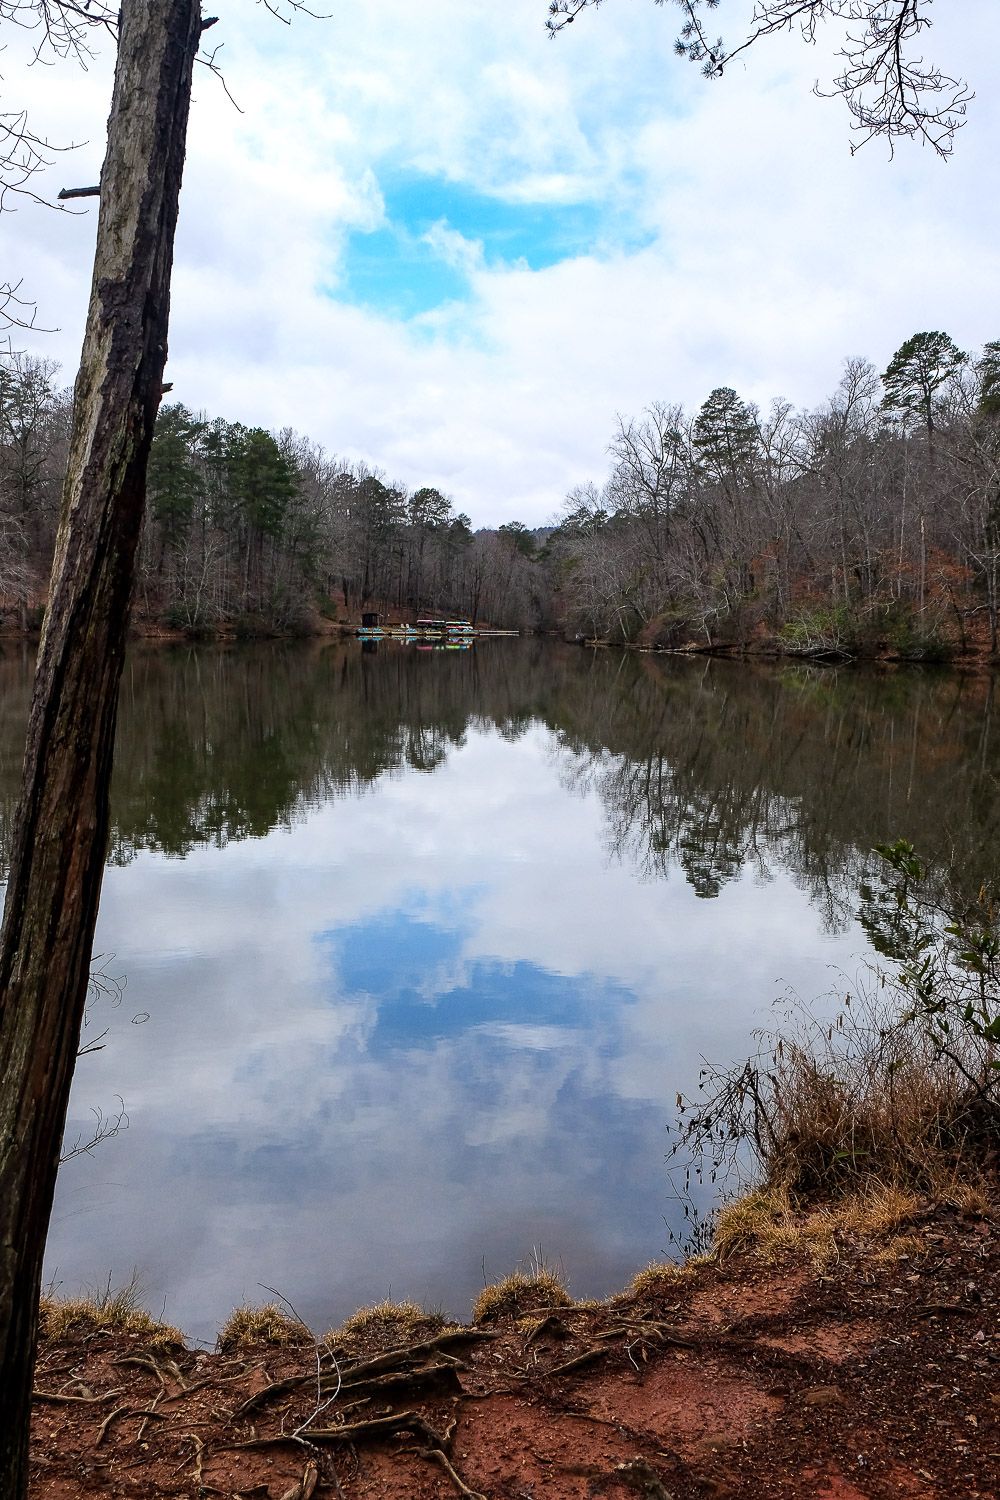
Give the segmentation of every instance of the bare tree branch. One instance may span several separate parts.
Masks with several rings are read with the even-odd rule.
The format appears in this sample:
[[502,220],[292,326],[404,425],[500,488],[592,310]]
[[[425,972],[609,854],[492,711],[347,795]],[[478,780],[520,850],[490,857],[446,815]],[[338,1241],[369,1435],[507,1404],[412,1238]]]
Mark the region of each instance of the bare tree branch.
[[[815,45],[822,23],[838,22],[844,31],[838,53],[843,67],[828,87],[814,86],[818,96],[844,98],[853,119],[852,129],[861,137],[851,145],[852,152],[874,138],[885,138],[892,154],[897,138],[916,138],[945,159],[951,154],[956,133],[964,125],[968,104],[974,96],[965,82],[928,62],[915,50],[924,31],[930,28],[929,0],[758,0],[746,36],[729,51],[721,38],[711,41],[703,24],[704,12],[717,10],[721,0],[672,0],[684,17],[674,46],[677,54],[700,65],[705,77],[721,78],[728,64],[763,38],[798,27],[804,41]],[[571,24],[584,9],[598,7],[604,0],[550,0],[547,28],[552,36]]]

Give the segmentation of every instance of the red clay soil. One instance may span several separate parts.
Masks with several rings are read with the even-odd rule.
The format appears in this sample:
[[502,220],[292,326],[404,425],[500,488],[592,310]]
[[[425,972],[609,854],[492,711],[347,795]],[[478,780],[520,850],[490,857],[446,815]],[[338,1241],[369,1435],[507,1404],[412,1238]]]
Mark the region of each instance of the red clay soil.
[[908,1227],[902,1258],[878,1259],[869,1247],[848,1246],[822,1270],[795,1258],[771,1267],[749,1257],[698,1266],[651,1297],[623,1295],[604,1304],[536,1311],[475,1328],[416,1328],[406,1349],[355,1346],[322,1351],[319,1396],[316,1350],[261,1347],[234,1354],[152,1350],[102,1332],[78,1341],[46,1342],[39,1353],[33,1435],[32,1500],[76,1500],[80,1497],[222,1497],[441,1500],[470,1494],[492,1500],[629,1500],[751,1500],[807,1496],[819,1500],[973,1500],[1000,1495],[1000,1319],[1000,1223],[940,1214]]

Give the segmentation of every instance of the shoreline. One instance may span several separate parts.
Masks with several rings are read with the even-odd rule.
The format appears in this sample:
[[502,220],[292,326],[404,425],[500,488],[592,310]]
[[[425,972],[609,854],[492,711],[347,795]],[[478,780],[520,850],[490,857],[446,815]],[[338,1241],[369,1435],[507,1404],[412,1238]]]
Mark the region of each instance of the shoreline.
[[[771,638],[743,643],[689,643],[673,646],[596,638],[571,637],[554,631],[522,631],[514,633],[519,639],[546,640],[591,650],[621,651],[644,656],[666,656],[780,664],[795,663],[828,667],[913,667],[985,674],[1000,668],[1000,657],[986,647],[959,649],[940,656],[902,652],[888,647],[863,651],[803,650]],[[169,627],[147,620],[134,621],[129,630],[129,643],[170,646],[235,645],[274,642],[357,641],[359,626],[351,622],[334,622],[320,616],[308,630],[285,631],[267,628],[249,631],[231,620],[205,630],[191,631]],[[39,631],[0,628],[0,652],[6,645],[38,647]],[[388,637],[378,644],[407,644]]]
[[623,1292],[602,1302],[574,1304],[554,1279],[513,1278],[484,1293],[469,1324],[456,1324],[403,1303],[366,1310],[319,1340],[278,1311],[272,1324],[232,1319],[216,1353],[190,1351],[149,1320],[143,1328],[72,1326],[40,1341],[33,1433],[32,1496],[37,1500],[75,1500],[79,1496],[257,1495],[262,1500],[306,1500],[314,1494],[361,1500],[387,1495],[426,1500],[458,1494],[496,1500],[521,1497],[700,1500],[819,1497],[830,1500],[991,1496],[1000,1488],[1000,1406],[994,1393],[1000,1350],[1000,1227],[992,1210],[890,1205],[867,1234],[836,1231],[822,1254],[804,1240],[779,1250],[736,1244],[728,1255],[648,1268]]

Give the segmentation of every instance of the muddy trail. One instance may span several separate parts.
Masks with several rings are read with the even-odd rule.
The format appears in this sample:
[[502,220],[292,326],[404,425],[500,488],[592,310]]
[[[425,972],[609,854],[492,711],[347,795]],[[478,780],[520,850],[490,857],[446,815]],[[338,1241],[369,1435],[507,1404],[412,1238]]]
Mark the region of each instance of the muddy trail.
[[472,1326],[444,1325],[436,1318],[405,1331],[373,1321],[362,1338],[327,1345],[251,1346],[206,1355],[98,1330],[43,1342],[36,1373],[31,1500],[75,1500],[79,1497],[257,1497],[261,1500],[484,1497],[488,1500],[574,1500],[590,1497],[694,1500],[809,1496],[821,1500],[997,1496],[1000,1491],[1000,1324],[998,1318],[1000,1235],[996,1220],[937,1213],[878,1245],[847,1244],[821,1266],[793,1254],[773,1266],[747,1255],[646,1276],[636,1290],[600,1304],[526,1307]]

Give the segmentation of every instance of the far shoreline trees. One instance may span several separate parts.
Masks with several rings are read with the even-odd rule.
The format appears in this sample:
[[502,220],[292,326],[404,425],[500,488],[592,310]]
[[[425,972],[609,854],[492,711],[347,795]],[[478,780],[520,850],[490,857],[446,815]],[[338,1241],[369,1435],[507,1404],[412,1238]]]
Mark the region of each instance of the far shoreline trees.
[[[425,484],[412,493],[373,466],[341,460],[289,428],[274,434],[172,404],[160,410],[150,459],[147,512],[139,545],[137,604],[144,621],[201,636],[225,626],[240,635],[308,633],[321,617],[358,620],[364,608],[388,609],[406,617],[451,613],[506,627],[660,645],[744,646],[768,640],[776,649],[854,654],[882,649],[927,660],[967,648],[996,652],[1000,622],[1000,343],[967,357],[944,331],[913,334],[891,358],[882,375],[865,359],[847,360],[837,390],[812,412],[777,400],[764,411],[721,384],[690,414],[680,404],[654,400],[637,416],[621,416],[608,444],[610,473],[566,496],[558,525],[531,529],[519,520],[477,530],[440,490]],[[0,359],[0,599],[8,632],[36,618],[52,540],[65,439],[66,405],[51,365]]]
[[916,333],[897,350],[882,377],[866,360],[848,360],[838,390],[816,410],[799,412],[778,400],[764,413],[727,386],[714,390],[692,417],[678,406],[654,401],[639,418],[622,419],[608,449],[613,464],[605,484],[579,487],[566,498],[561,523],[548,539],[545,555],[554,591],[552,611],[566,629],[590,636],[660,645],[747,646],[768,639],[777,650],[833,655],[880,651],[933,660],[974,645],[997,653],[1000,550],[1000,412],[997,343],[986,344],[979,358],[968,358],[944,332]]

